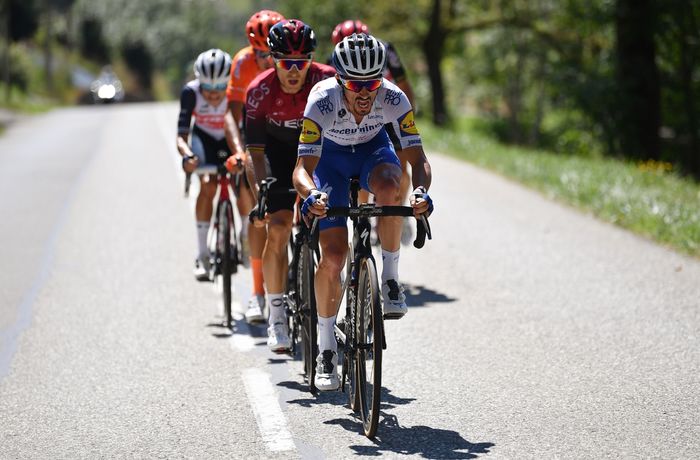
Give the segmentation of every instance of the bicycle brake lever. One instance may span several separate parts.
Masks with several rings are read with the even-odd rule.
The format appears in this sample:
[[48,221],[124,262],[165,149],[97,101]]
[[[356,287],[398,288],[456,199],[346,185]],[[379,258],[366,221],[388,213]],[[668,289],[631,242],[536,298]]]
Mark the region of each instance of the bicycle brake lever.
[[422,214],[417,220],[417,229],[416,238],[413,244],[415,248],[419,249],[423,247],[425,243],[426,235],[430,241],[432,237],[430,226],[427,218]]

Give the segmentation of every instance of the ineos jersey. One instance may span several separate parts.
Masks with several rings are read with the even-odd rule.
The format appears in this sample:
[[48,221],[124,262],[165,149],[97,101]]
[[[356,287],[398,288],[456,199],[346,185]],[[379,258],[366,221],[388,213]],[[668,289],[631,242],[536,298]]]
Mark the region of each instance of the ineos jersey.
[[225,138],[224,125],[224,118],[227,108],[227,102],[225,97],[217,107],[210,106],[200,92],[200,85],[198,80],[192,80],[183,87],[181,94],[181,105],[178,123],[178,134],[188,135],[191,128],[192,116],[195,118],[194,125],[217,140]]
[[306,80],[300,91],[295,94],[288,94],[283,91],[275,69],[269,69],[256,77],[249,86],[246,95],[246,142],[248,147],[264,148],[270,138],[289,144],[295,148],[298,141],[301,128],[301,122],[309,93],[316,83],[328,77],[335,75],[335,70],[329,66],[317,63],[312,63],[307,73]]
[[352,114],[346,108],[342,88],[335,79],[326,79],[315,86],[310,94],[304,113],[303,128],[299,139],[298,156],[308,155],[320,157],[324,139],[343,146],[352,146],[368,142],[380,133],[385,124],[391,123],[403,149],[423,144],[415,124],[413,111],[407,97],[397,86],[385,79],[378,92],[370,112],[357,124]]

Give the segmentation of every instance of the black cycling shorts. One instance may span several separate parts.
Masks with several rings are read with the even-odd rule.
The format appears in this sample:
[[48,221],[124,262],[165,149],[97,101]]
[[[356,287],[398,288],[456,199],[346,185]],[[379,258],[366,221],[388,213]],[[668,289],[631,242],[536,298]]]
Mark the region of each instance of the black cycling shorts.
[[225,138],[218,140],[212,137],[208,134],[195,126],[192,131],[190,143],[192,152],[199,158],[200,166],[207,165],[222,165],[231,154]]
[[292,175],[297,159],[297,145],[283,142],[269,138],[265,148],[265,155],[268,168],[271,176],[278,180],[270,186],[268,198],[268,208],[267,212],[272,213],[283,209],[293,211],[297,194],[288,190],[293,189]]

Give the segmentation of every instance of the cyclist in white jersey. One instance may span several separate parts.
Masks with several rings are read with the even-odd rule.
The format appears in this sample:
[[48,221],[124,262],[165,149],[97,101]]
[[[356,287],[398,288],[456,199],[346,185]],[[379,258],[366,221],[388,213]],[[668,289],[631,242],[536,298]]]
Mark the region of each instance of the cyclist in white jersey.
[[[178,124],[177,147],[182,159],[183,169],[188,173],[194,172],[198,166],[223,164],[232,153],[243,152],[239,131],[231,114],[227,112],[228,105],[226,100],[225,93],[231,66],[231,57],[221,49],[211,49],[200,54],[194,64],[195,80],[190,81],[182,88]],[[207,239],[213,208],[213,199],[216,193],[217,183],[213,178],[200,176],[200,190],[195,207],[195,214],[197,230],[198,255],[195,260],[194,275],[200,281],[208,280],[210,265]],[[193,117],[195,125],[191,126]]]
[[[311,214],[319,218],[321,257],[315,279],[319,329],[319,349],[315,384],[321,391],[338,389],[337,362],[337,347],[333,329],[341,292],[339,280],[346,259],[348,231],[345,218],[324,218],[327,207],[348,206],[350,177],[359,176],[361,186],[374,194],[377,205],[400,205],[399,185],[402,172],[399,160],[384,127],[390,122],[398,134],[404,154],[412,166],[414,191],[410,201],[416,215],[432,212],[432,201],[427,192],[431,179],[430,166],[424,153],[409,100],[397,86],[382,78],[386,57],[384,46],[371,35],[354,33],[337,44],[333,54],[333,63],[338,76],[320,82],[313,88],[306,106],[293,180],[296,189],[305,200],[301,211],[306,215]],[[401,231],[401,217],[378,218],[378,232],[382,246],[382,293],[384,314],[387,318],[400,319],[407,311],[403,289],[398,281],[398,266]]]

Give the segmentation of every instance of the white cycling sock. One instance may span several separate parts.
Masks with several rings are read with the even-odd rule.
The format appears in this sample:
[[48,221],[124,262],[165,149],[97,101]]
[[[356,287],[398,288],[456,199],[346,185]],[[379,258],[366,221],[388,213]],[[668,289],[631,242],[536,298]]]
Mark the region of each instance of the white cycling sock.
[[279,323],[285,323],[286,320],[284,308],[283,293],[275,294],[267,293],[267,301],[269,309],[269,325],[273,325]]
[[201,257],[209,255],[209,251],[207,247],[207,238],[210,224],[209,221],[198,221],[196,222],[198,238],[199,256]]
[[399,259],[400,249],[394,252],[387,251],[382,248],[382,255],[383,267],[382,274],[381,278],[383,283],[390,279],[395,279],[398,283],[398,265]]
[[322,352],[326,350],[331,350],[337,353],[337,344],[334,332],[334,326],[336,317],[334,314],[333,316],[326,318],[319,316],[318,315],[319,336],[319,352]]

